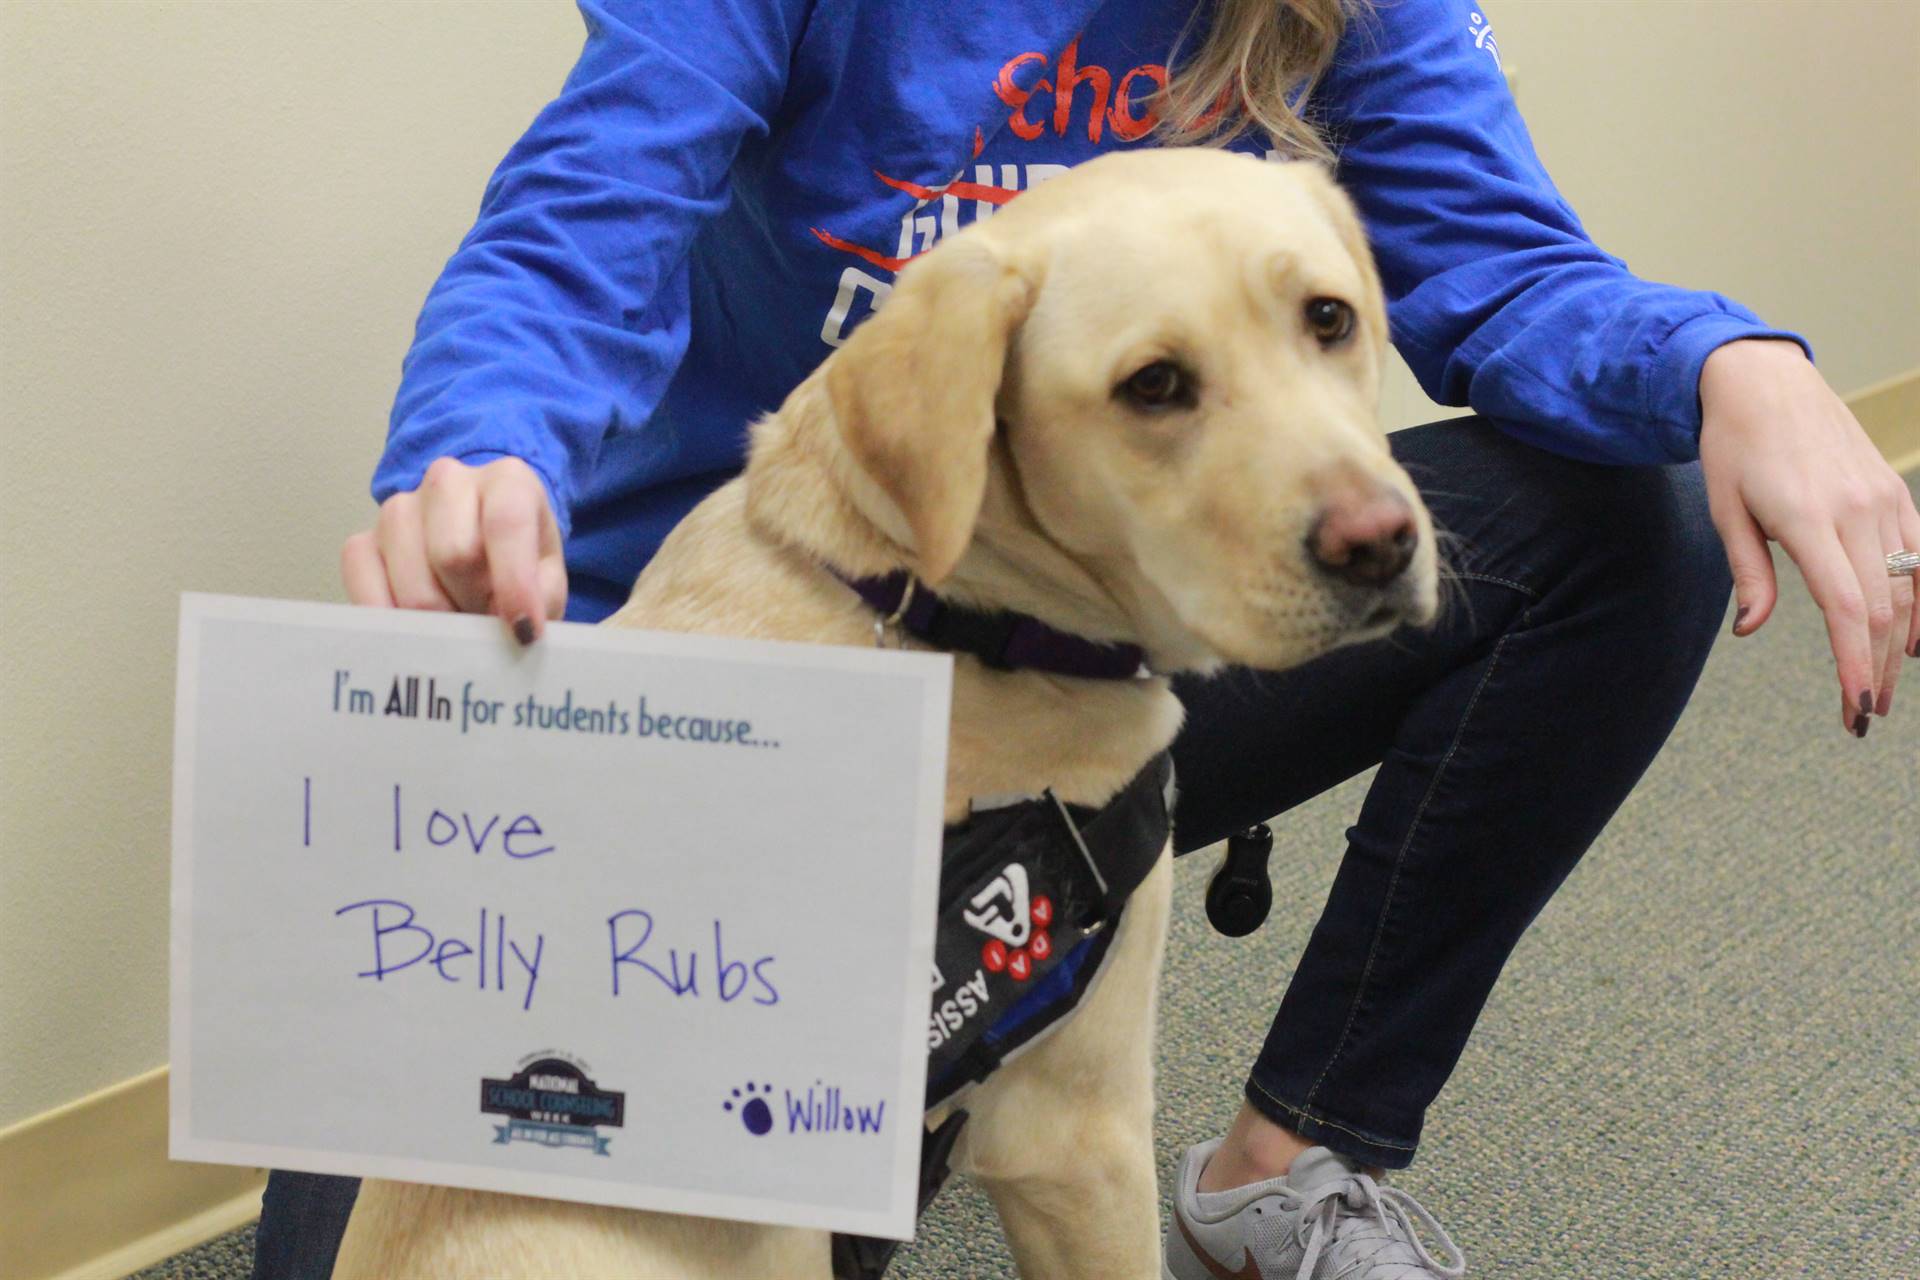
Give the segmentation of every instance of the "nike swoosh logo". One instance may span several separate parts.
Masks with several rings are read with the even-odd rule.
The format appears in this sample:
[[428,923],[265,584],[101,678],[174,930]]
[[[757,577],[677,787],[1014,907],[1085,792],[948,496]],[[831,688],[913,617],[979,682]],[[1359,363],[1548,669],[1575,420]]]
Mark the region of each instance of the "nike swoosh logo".
[[1266,1280],[1253,1260],[1250,1250],[1243,1250],[1242,1265],[1237,1269],[1229,1270],[1212,1255],[1195,1237],[1186,1223],[1183,1215],[1176,1206],[1173,1216],[1175,1224],[1187,1246],[1215,1280]]

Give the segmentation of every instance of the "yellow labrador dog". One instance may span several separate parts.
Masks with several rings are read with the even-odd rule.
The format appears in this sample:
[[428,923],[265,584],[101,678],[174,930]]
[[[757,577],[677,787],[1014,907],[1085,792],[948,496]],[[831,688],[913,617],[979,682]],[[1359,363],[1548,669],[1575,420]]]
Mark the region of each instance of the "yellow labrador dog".
[[[1172,742],[1183,715],[1164,673],[1239,664],[1275,669],[1433,615],[1438,601],[1432,523],[1376,423],[1377,391],[1386,336],[1383,296],[1351,205],[1320,170],[1199,149],[1106,155],[1049,182],[905,268],[888,303],[754,430],[746,473],[709,497],[666,542],[610,625],[871,645],[876,617],[840,578],[909,569],[944,598],[979,609],[1017,611],[1086,638],[1143,645],[1154,677],[1101,681],[991,668],[965,654],[955,660],[946,816],[959,821],[975,798],[1052,790],[1067,802],[1101,806]],[[1108,1280],[1159,1275],[1151,1078],[1154,1002],[1172,879],[1165,854],[1124,913],[1106,970],[1077,1013],[958,1101],[970,1111],[953,1162],[991,1195],[1024,1276]],[[335,1277],[826,1277],[829,1239],[816,1233],[376,1180],[360,1192]]]

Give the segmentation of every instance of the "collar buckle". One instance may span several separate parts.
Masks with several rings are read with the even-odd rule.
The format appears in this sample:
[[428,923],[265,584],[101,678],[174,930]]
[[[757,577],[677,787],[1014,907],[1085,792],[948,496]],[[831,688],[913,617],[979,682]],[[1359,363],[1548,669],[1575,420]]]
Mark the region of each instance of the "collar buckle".
[[917,576],[908,575],[897,606],[889,613],[883,616],[877,614],[873,623],[874,643],[876,648],[886,648],[888,629],[893,629],[896,636],[896,648],[905,648],[905,634],[903,621],[913,601],[918,584]]

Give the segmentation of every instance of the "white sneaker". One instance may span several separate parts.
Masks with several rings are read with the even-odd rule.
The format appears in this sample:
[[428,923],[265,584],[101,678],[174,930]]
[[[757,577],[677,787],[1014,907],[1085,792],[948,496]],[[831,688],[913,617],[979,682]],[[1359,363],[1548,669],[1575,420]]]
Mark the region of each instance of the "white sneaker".
[[[1163,1258],[1164,1280],[1457,1280],[1466,1273],[1465,1257],[1430,1213],[1406,1192],[1379,1184],[1353,1161],[1324,1147],[1313,1147],[1298,1157],[1285,1177],[1225,1191],[1202,1194],[1198,1189],[1199,1176],[1222,1141],[1218,1139],[1189,1148],[1180,1164],[1171,1229],[1166,1234]],[[1419,1237],[1422,1228],[1440,1244],[1450,1261],[1436,1259]]]

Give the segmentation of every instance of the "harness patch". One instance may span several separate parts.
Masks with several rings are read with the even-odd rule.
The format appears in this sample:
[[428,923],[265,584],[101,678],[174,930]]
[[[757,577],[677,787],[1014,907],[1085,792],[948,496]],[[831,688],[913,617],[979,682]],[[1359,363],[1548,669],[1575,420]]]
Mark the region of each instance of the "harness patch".
[[961,918],[969,925],[990,936],[981,949],[981,964],[988,973],[1006,973],[1018,983],[1031,977],[1038,963],[1047,960],[1054,952],[1048,927],[1053,921],[1052,899],[1045,893],[1031,894],[1027,868],[1017,861],[1008,865],[974,896]]
[[1068,808],[1048,795],[977,811],[945,832],[928,1035],[928,1103],[930,1107],[990,1073],[997,1064],[1070,1012],[1100,969],[1126,898],[1156,863],[1167,838],[1170,765],[1161,757],[1152,762],[1102,809]]
[[1026,943],[1030,929],[1029,910],[1029,884],[1025,866],[1016,862],[1009,864],[984,887],[975,894],[963,917],[969,925],[989,934],[1009,947],[1018,948]]
[[[931,980],[926,1105],[930,1110],[988,1074],[1072,1013],[1101,971],[1129,896],[1157,864],[1170,834],[1172,764],[1164,754],[1151,762],[1109,802],[1099,810],[1063,805],[1049,792],[1037,799],[981,810],[946,828]],[[895,1242],[841,1234],[834,1237],[834,1274],[842,1280],[873,1280],[882,1274]],[[946,1177],[948,1154],[967,1113],[957,1108],[922,1146],[922,1210]]]

